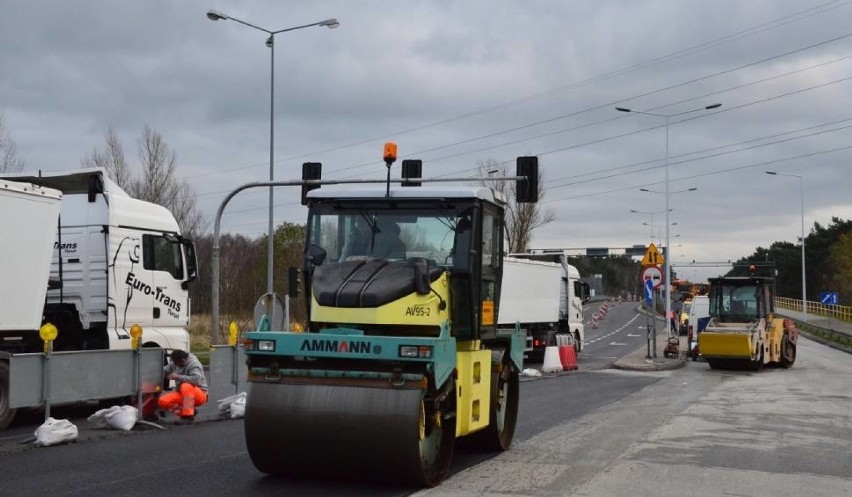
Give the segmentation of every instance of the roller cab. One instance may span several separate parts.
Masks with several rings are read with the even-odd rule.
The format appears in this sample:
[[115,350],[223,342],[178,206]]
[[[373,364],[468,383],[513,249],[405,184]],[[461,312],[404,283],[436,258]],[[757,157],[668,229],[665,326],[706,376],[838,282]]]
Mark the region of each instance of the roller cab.
[[314,473],[407,482],[426,486],[438,484],[447,473],[456,437],[470,437],[474,443],[491,450],[507,450],[513,438],[518,405],[518,375],[523,365],[524,334],[519,330],[497,332],[501,285],[503,242],[503,206],[490,189],[481,187],[388,188],[380,189],[313,190],[308,193],[308,236],[305,250],[304,293],[310,311],[305,333],[260,330],[246,334],[250,388],[245,425],[248,451],[256,467],[266,473]]

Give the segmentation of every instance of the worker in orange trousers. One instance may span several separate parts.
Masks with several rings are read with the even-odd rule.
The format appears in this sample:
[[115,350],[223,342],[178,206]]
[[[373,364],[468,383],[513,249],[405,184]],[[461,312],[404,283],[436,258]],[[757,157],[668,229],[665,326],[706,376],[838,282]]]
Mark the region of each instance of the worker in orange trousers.
[[183,420],[192,420],[196,414],[196,408],[206,403],[208,399],[207,392],[208,388],[202,365],[195,355],[182,350],[176,349],[171,352],[169,364],[164,367],[164,375],[166,380],[175,380],[177,389],[163,394],[159,397],[158,404],[160,409],[172,411]]

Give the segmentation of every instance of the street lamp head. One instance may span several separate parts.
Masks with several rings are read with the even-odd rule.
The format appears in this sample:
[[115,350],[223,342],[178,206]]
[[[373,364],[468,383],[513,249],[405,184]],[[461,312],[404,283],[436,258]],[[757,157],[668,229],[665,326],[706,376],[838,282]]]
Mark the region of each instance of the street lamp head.
[[208,19],[213,20],[211,21],[226,20],[230,18],[226,15],[214,10],[209,10],[206,15],[207,15]]
[[615,110],[622,112],[631,112],[631,109],[622,107],[615,107]]
[[697,191],[698,188],[696,187],[692,187],[685,191]]
[[645,188],[641,188],[638,190],[645,192],[650,192],[650,190]]
[[337,19],[335,18],[325,20],[317,24],[320,26],[325,26],[331,29],[335,29],[335,28],[339,27],[339,23]]
[[722,104],[720,103],[714,103],[716,104],[712,104],[705,107],[705,110],[710,110],[715,109],[721,107]]
[[777,175],[777,172],[773,171],[766,171],[766,174],[771,175]]

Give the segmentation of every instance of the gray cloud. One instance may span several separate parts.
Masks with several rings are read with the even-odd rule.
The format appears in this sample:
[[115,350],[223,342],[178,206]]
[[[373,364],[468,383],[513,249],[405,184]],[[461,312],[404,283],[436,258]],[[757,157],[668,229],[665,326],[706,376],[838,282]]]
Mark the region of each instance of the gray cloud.
[[[180,172],[195,185],[201,205],[211,216],[227,191],[245,182],[269,177],[269,54],[264,34],[230,21],[211,22],[203,15],[212,8],[273,30],[338,17],[340,29],[310,28],[276,36],[275,172],[277,178],[298,178],[301,161],[322,161],[327,177],[382,177],[381,145],[388,137],[398,141],[401,154],[422,157],[426,175],[465,174],[487,159],[511,162],[517,155],[538,154],[547,170],[547,205],[557,211],[557,220],[535,235],[534,245],[553,247],[625,246],[663,241],[664,219],[630,213],[664,211],[665,195],[639,192],[640,187],[663,191],[665,184],[663,119],[615,112],[615,104],[670,115],[721,101],[723,108],[684,122],[672,117],[669,134],[671,192],[697,186],[697,192],[671,194],[672,249],[675,263],[736,259],[776,240],[796,241],[801,219],[798,179],[765,176],[765,169],[805,175],[805,224],[830,222],[831,215],[852,218],[850,167],[851,122],[803,130],[852,118],[849,101],[852,72],[852,6],[849,1],[727,1],[513,2],[506,1],[245,3],[229,1],[136,2],[8,0],[0,19],[0,108],[21,155],[33,169],[60,170],[76,167],[81,156],[102,143],[107,126],[117,130],[133,163],[136,141],[145,123],[157,130],[177,153]],[[262,192],[235,199],[222,226],[253,237],[266,231],[266,195]],[[300,220],[305,216],[294,191],[276,194],[276,220]],[[683,269],[700,277],[722,271]]]

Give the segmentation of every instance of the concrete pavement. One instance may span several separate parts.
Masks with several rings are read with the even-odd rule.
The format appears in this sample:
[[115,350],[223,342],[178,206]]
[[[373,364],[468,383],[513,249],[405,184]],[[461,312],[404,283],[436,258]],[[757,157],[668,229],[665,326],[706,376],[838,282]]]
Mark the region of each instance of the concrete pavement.
[[656,348],[658,357],[654,358],[647,358],[647,344],[616,361],[613,365],[616,369],[639,371],[650,371],[669,370],[684,367],[685,363],[687,342],[685,337],[679,337],[679,354],[677,358],[668,358],[664,357],[663,353],[668,341],[668,334],[658,332]]
[[[687,343],[686,337],[679,337],[679,354],[677,358],[668,358],[664,357],[664,351],[668,341],[668,336],[665,320],[658,316],[657,319],[657,334],[656,347],[657,357],[648,358],[648,350],[647,343],[629,354],[617,360],[612,366],[618,369],[637,371],[651,371],[668,370],[680,368],[684,366],[686,357]],[[644,314],[646,311],[641,306],[636,310]]]

